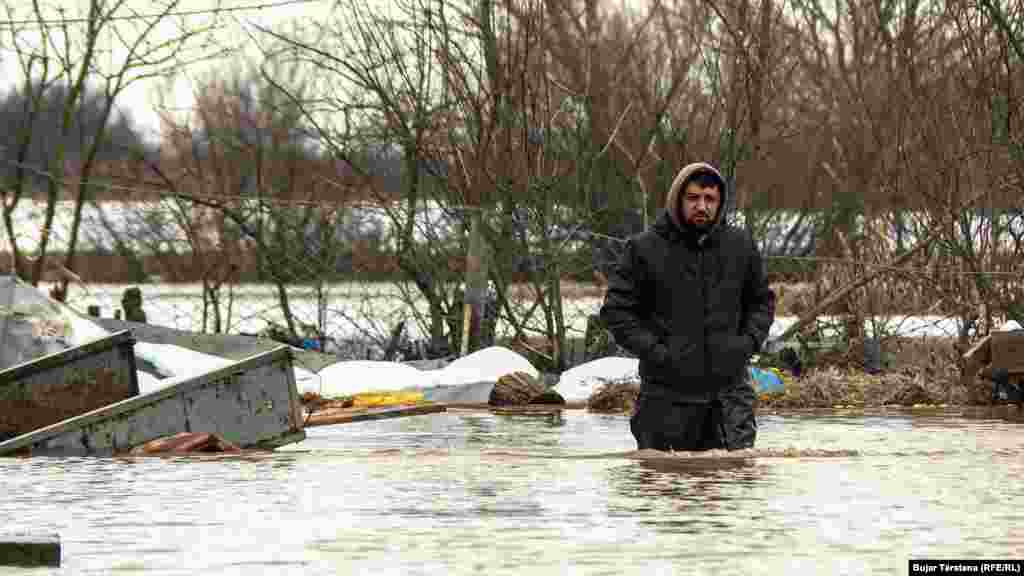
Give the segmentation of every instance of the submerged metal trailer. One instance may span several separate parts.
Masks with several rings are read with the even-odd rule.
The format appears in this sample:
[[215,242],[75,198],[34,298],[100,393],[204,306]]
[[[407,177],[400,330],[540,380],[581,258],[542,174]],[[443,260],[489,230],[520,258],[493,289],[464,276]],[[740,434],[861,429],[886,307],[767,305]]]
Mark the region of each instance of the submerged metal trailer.
[[295,381],[291,351],[286,345],[255,355],[217,370],[176,382],[156,391],[124,400],[22,435],[0,443],[0,455],[107,456],[126,452],[149,441],[184,432],[212,433],[242,448],[273,448],[304,440],[302,409]]
[[15,437],[138,395],[139,391],[134,352],[134,341],[128,331],[121,332],[64,350],[25,361],[0,371],[0,441]]

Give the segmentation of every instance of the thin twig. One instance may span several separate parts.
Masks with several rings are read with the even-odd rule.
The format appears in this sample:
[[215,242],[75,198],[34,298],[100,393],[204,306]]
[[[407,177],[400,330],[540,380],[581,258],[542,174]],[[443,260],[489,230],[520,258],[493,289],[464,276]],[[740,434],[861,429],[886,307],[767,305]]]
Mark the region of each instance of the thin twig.
[[616,124],[610,137],[602,149],[597,155],[597,157],[603,156],[614,141],[619,130],[626,116],[633,106],[632,100],[623,111]]

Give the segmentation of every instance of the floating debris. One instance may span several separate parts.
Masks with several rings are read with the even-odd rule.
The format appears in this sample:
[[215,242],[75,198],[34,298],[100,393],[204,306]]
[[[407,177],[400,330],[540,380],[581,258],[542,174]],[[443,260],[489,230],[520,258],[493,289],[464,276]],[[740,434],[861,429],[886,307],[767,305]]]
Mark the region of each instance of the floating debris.
[[447,407],[442,404],[420,404],[392,406],[358,407],[337,408],[329,407],[308,415],[304,426],[309,427],[402,417],[418,415],[432,414],[446,411]]
[[61,543],[59,534],[0,534],[0,566],[15,566],[24,568],[45,566],[50,567],[59,567],[61,563]]
[[178,434],[150,441],[131,450],[130,454],[134,455],[175,454],[190,453],[229,452],[241,452],[239,447],[215,434],[207,433],[183,432]]
[[617,413],[632,413],[640,390],[640,384],[634,379],[611,381],[601,385],[590,397],[587,402],[587,408],[594,412]]
[[488,402],[491,406],[519,406],[528,404],[535,398],[546,392],[545,387],[540,380],[525,372],[518,371],[500,377],[495,384],[491,392]]
[[489,410],[492,414],[504,416],[519,416],[548,418],[556,421],[562,419],[562,407],[554,405],[532,405],[518,406],[492,407]]
[[416,405],[427,403],[421,390],[391,390],[389,391],[369,391],[347,396],[341,396],[329,398],[325,398],[316,393],[308,392],[302,395],[303,406],[308,413],[320,412],[328,409],[380,407]]
[[563,406],[567,404],[565,398],[554,389],[548,389],[529,400],[531,405],[552,405]]
[[424,396],[422,391],[416,390],[406,390],[404,391],[393,391],[369,392],[356,394],[351,397],[351,406],[356,407],[381,407],[419,404],[424,402]]

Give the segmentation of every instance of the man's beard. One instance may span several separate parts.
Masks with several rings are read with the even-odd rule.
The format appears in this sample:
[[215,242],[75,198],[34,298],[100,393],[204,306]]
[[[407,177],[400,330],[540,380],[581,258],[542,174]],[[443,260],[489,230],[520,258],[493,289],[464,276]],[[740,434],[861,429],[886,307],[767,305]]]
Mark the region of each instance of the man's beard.
[[705,215],[704,217],[704,221],[698,223],[695,218],[691,218],[686,221],[686,225],[690,228],[698,232],[706,232],[711,229],[714,222],[711,218]]

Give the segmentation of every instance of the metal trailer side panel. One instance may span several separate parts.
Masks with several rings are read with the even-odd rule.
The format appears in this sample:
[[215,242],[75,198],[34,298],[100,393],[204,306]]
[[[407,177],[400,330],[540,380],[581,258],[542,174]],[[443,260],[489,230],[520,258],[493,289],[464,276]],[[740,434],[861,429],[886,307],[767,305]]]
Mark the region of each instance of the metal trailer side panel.
[[134,339],[125,331],[59,352],[34,359],[0,371],[0,439],[15,437],[138,395],[139,391],[134,352]]
[[300,440],[305,436],[302,427],[301,413],[289,349],[283,346],[272,351],[256,355],[218,370],[176,383],[166,388],[112,405],[0,444],[0,454],[23,453],[54,455],[112,455],[159,438],[183,432],[213,432],[242,447],[273,447]]

